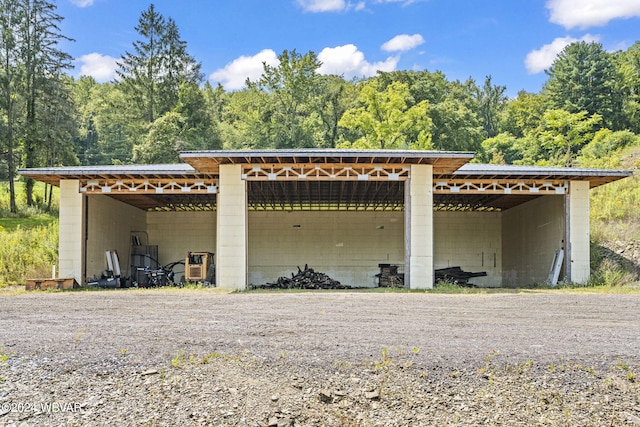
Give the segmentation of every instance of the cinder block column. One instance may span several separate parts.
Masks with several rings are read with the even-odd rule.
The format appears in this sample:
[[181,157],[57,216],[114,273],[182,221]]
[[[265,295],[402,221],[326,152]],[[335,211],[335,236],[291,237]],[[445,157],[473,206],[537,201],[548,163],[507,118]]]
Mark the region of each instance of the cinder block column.
[[216,267],[216,285],[222,288],[244,290],[247,285],[247,200],[246,181],[242,179],[242,172],[241,165],[220,165],[219,176],[219,191],[217,197],[217,251],[215,255]]
[[590,276],[590,199],[589,197],[590,185],[588,181],[571,181],[569,185],[569,193],[567,199],[567,229],[568,243],[566,261],[566,269],[567,279],[571,282],[584,284],[589,280]]
[[78,180],[60,180],[60,187],[59,232],[59,256],[58,277],[73,278],[80,284],[84,284],[85,242],[85,197],[80,191],[80,184]]
[[406,264],[405,269],[405,280],[411,289],[432,289],[434,284],[433,255],[433,171],[432,165],[411,165],[410,178],[405,188],[406,195],[405,206],[405,253]]

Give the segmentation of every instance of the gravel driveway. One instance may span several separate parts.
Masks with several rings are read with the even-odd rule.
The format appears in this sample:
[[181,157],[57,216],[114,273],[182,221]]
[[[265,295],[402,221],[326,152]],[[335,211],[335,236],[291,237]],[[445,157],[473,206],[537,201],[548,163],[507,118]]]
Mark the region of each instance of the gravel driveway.
[[548,293],[512,293],[456,295],[409,293],[329,292],[223,294],[206,290],[126,290],[116,291],[48,293],[38,292],[0,298],[0,425],[248,425],[263,426],[518,425],[640,425],[640,295],[615,295]]

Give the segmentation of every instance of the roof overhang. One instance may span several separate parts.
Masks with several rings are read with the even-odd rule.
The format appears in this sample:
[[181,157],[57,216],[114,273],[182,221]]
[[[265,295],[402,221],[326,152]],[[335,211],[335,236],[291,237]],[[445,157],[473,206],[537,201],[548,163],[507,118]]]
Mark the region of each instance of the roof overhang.
[[243,166],[243,177],[247,180],[249,204],[254,209],[402,209],[404,202],[404,186],[402,181],[408,178],[410,165],[432,165],[434,176],[434,206],[442,210],[505,210],[542,195],[563,194],[569,181],[589,181],[591,188],[631,176],[632,171],[476,164],[469,163],[474,154],[466,152],[376,150],[303,149],[299,150],[196,151],[180,153],[186,163],[161,165],[125,165],[58,167],[19,169],[20,174],[58,187],[61,180],[76,179],[80,181],[81,190],[87,194],[102,194],[145,210],[210,210],[215,208],[220,165],[237,164]]
[[[576,168],[546,167],[530,166],[504,165],[481,164],[467,163],[453,173],[446,175],[447,178],[461,180],[511,180],[520,181],[524,180],[543,181],[589,181],[591,189],[623,178],[632,176],[634,172],[627,170],[619,170]],[[435,178],[439,178],[435,173]]]
[[229,164],[241,164],[280,165],[290,164],[305,165],[332,165],[336,164],[347,165],[401,165],[424,164],[432,165],[435,173],[452,173],[474,158],[474,153],[470,152],[401,150],[359,150],[337,149],[298,149],[294,150],[225,150],[209,151],[197,151],[181,152],[180,158],[201,172],[217,173],[220,165]]
[[161,180],[202,178],[212,176],[209,174],[201,173],[188,164],[174,164],[134,165],[79,166],[57,167],[29,168],[19,169],[19,173],[24,176],[59,187],[60,180],[65,179],[75,179],[84,180],[91,179],[120,180],[124,179],[135,180],[156,179]]

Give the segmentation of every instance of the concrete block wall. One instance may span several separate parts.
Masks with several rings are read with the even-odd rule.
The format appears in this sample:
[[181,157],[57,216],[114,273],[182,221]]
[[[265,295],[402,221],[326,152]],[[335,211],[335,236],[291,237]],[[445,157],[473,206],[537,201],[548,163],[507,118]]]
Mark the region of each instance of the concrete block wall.
[[87,230],[87,264],[86,271],[88,276],[99,276],[107,267],[105,251],[115,249],[118,253],[122,274],[130,277],[130,259],[131,231],[140,230],[146,230],[146,212],[106,196],[100,195],[92,195],[86,200],[89,220]]
[[408,229],[405,235],[405,245],[407,256],[405,282],[412,289],[431,289],[434,285],[434,251],[433,228],[433,165],[411,165],[411,176],[405,187],[405,191],[408,196],[405,201],[406,206],[405,219]]
[[375,275],[379,273],[378,263],[398,264],[401,272],[404,266],[404,212],[334,211],[307,211],[273,212],[251,211],[249,215],[249,257],[249,283],[257,285],[275,281],[279,276],[287,276],[297,271],[296,266],[303,268],[305,263],[318,271],[323,272],[347,285],[364,286],[377,286]]
[[241,165],[226,165],[220,165],[219,192],[217,196],[217,214],[216,277],[216,282],[219,287],[230,289],[245,289],[247,282],[248,267],[247,258],[247,195],[246,182],[241,178],[242,174]]
[[85,221],[85,196],[79,192],[79,180],[61,180],[60,185],[59,238],[59,257],[58,276],[62,278],[74,278],[79,284],[83,283],[84,267],[83,269],[85,244],[84,243]]
[[453,212],[439,211],[434,213],[434,269],[460,266],[464,271],[477,272],[486,271],[488,276],[471,279],[470,283],[480,286],[497,287],[502,286],[502,212]]
[[[186,258],[188,252],[216,252],[216,211],[212,212],[147,212],[147,230],[149,238],[149,244],[158,246],[159,263],[163,265]],[[176,279],[179,280],[183,267],[175,267]]]
[[[309,211],[275,212],[250,211],[246,215],[246,270],[227,265],[228,271],[239,278],[247,272],[249,284],[264,284],[295,271],[297,265],[306,264],[346,284],[362,286],[375,286],[379,263],[398,264],[402,273],[405,266],[405,212]],[[435,212],[433,216],[433,269],[459,265],[466,271],[487,271],[488,277],[473,279],[472,283],[482,286],[522,286],[546,280],[555,250],[564,246],[565,232],[564,195],[541,197],[501,213],[465,212]],[[148,232],[150,244],[159,246],[159,261],[163,264],[184,258],[189,250],[217,252],[220,225],[217,212],[145,212],[105,196],[93,195],[87,198],[78,192],[76,180],[61,184],[60,273],[81,281],[84,244],[83,206],[86,202],[88,217],[86,248],[86,272],[89,276],[99,274],[106,268],[105,250],[118,250],[123,271],[128,275],[131,231],[139,230]],[[582,194],[573,185],[575,195],[570,199],[574,250],[574,274],[589,278],[588,217],[582,212],[588,204],[588,188],[582,188]],[[242,226],[236,225],[233,233],[241,232]],[[236,239],[227,231],[227,239]],[[231,211],[226,222],[233,220]],[[221,261],[216,252],[216,265]]]
[[[524,286],[544,282],[548,277],[555,251],[564,247],[565,232],[564,195],[556,196],[543,196],[503,212],[502,217],[503,265],[502,286],[507,287],[513,287]],[[588,219],[588,210],[585,214]]]
[[589,215],[590,207],[590,186],[588,182],[582,181],[570,181],[569,206],[569,238],[571,246],[570,255],[570,259],[566,260],[570,263],[570,280],[575,283],[580,283],[584,284],[590,279],[590,219]]

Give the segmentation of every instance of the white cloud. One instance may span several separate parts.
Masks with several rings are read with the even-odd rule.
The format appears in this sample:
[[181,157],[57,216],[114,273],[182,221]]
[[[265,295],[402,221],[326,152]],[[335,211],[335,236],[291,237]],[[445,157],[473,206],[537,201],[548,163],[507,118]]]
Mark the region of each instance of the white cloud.
[[567,46],[572,43],[580,41],[593,42],[598,42],[600,37],[587,34],[580,39],[577,39],[569,36],[555,39],[549,44],[545,44],[539,49],[531,51],[525,58],[525,65],[529,74],[536,74],[542,72],[551,66],[559,53]]
[[[318,55],[318,59],[322,64],[317,73],[327,75],[331,74],[342,75],[348,79],[354,77],[368,77],[375,76],[378,71],[395,71],[399,60],[399,56],[392,56],[383,61],[371,63],[366,60],[364,54],[353,44],[346,45],[330,48],[324,48]],[[253,56],[242,56],[232,61],[223,68],[216,71],[209,76],[209,81],[213,83],[221,83],[226,90],[239,90],[243,88],[247,79],[254,81],[259,79],[264,70],[263,61],[272,66],[277,67],[279,63],[276,53],[270,49],[266,49]]]
[[98,82],[103,83],[111,80],[116,77],[117,59],[110,56],[104,55],[97,53],[92,53],[81,56],[75,60],[80,64],[80,75],[89,76],[93,77]]
[[398,57],[389,57],[384,61],[373,63],[368,62],[365,58],[364,53],[358,50],[356,46],[352,44],[330,48],[325,48],[318,54],[318,58],[322,63],[321,67],[317,70],[319,74],[327,74],[344,75],[345,78],[358,77],[370,77],[375,75],[379,71],[393,71],[396,69],[399,59]]
[[382,50],[391,52],[396,51],[407,51],[412,49],[424,43],[425,41],[422,35],[418,34],[411,35],[405,34],[394,36],[391,40],[384,43],[381,47]]
[[71,3],[77,6],[82,8],[86,7],[91,6],[94,4],[94,0],[71,0]]
[[[343,0],[296,0],[297,2],[305,12],[317,13],[328,12],[339,12],[355,10],[356,11],[360,11],[367,10],[367,2],[364,0],[355,1]],[[420,0],[373,0],[373,4],[396,3],[402,3],[402,6],[406,6]]]
[[384,3],[403,3],[403,6],[409,5],[417,1],[418,0],[375,0],[375,3],[379,4]]
[[604,26],[611,20],[619,18],[623,18],[640,17],[640,2],[636,0],[548,0],[545,7],[550,10],[550,21],[563,26],[568,29],[576,27],[582,28],[586,28],[594,26]]
[[342,11],[347,9],[347,3],[343,0],[297,0],[298,4],[302,7],[304,11],[316,13],[321,12],[333,12]]
[[247,79],[254,81],[259,79],[264,70],[263,63],[273,66],[279,66],[279,61],[274,50],[269,49],[265,49],[253,56],[241,56],[229,63],[223,68],[215,71],[209,77],[210,82],[220,82],[226,90],[238,90],[243,88]]

